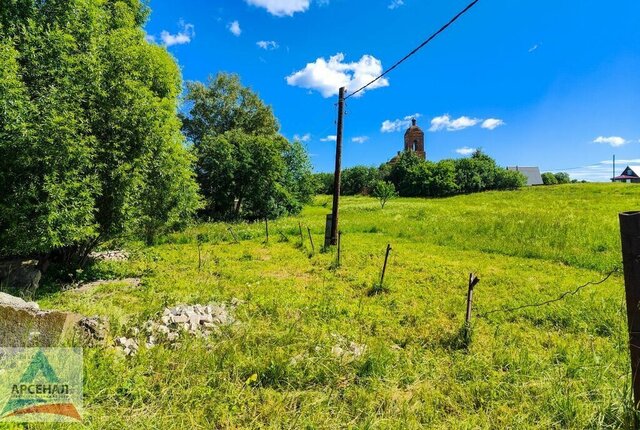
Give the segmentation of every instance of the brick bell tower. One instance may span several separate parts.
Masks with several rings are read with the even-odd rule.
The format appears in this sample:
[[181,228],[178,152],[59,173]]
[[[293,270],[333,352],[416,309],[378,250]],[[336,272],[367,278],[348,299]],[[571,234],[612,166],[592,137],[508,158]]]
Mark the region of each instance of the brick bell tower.
[[412,120],[412,126],[407,129],[404,136],[404,150],[413,152],[419,157],[426,160],[426,155],[424,143],[425,135],[421,128],[417,126],[417,122],[414,117]]

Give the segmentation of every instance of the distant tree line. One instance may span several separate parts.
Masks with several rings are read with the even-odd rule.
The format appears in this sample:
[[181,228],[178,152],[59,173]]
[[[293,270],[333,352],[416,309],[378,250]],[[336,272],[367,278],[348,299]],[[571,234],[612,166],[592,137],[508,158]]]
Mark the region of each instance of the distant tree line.
[[[358,166],[346,169],[342,172],[341,195],[372,194],[377,181],[384,181],[392,184],[401,197],[441,197],[492,190],[514,190],[526,185],[526,177],[520,172],[507,170],[497,165],[491,157],[478,150],[468,158],[442,160],[438,162],[424,161],[411,152],[404,152],[392,163],[386,163],[378,167]],[[314,175],[318,193],[329,194],[333,193],[333,174],[320,173]]]
[[579,181],[575,179],[571,179],[569,174],[565,172],[551,173],[553,172],[546,172],[542,174],[542,178],[544,185],[552,185],[574,183],[580,182],[585,183],[588,181]]

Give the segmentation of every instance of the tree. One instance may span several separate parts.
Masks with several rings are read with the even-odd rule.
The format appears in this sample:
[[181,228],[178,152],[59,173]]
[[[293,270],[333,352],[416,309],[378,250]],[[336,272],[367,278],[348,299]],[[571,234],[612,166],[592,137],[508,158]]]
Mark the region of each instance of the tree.
[[232,74],[220,73],[214,78],[210,78],[207,85],[199,82],[187,82],[187,90],[186,101],[190,108],[188,115],[183,117],[183,130],[187,137],[197,145],[208,135],[216,136],[235,129],[241,130],[247,134],[268,136],[276,134],[279,129],[278,123],[270,107],[266,105],[251,89],[243,86],[238,75]]
[[406,151],[401,153],[391,168],[388,175],[387,180],[393,183],[399,194],[404,197],[414,197],[420,195],[420,191],[417,186],[416,179],[416,174],[419,167],[424,161],[417,157],[413,152]]
[[380,200],[379,201],[383,210],[388,200],[389,200],[397,195],[395,187],[392,183],[380,180],[378,180],[373,184],[372,195]]
[[279,126],[270,108],[250,89],[242,86],[238,76],[221,73],[206,85],[196,82],[188,82],[186,99],[190,105],[190,110],[183,118],[183,131],[192,143],[196,157],[196,174],[205,200],[204,215],[214,219],[226,219],[242,217],[246,219],[271,218],[300,211],[303,204],[309,201],[314,191],[309,157],[301,142],[290,142],[278,133]]
[[544,185],[554,185],[558,184],[558,181],[556,177],[553,173],[549,172],[546,172],[542,174],[542,178]]
[[566,184],[571,183],[571,179],[568,173],[564,172],[559,172],[554,174],[555,177],[558,184]]
[[213,219],[227,219],[241,217],[248,219],[274,218],[285,214],[299,212],[303,203],[308,202],[313,191],[312,186],[309,161],[304,151],[299,144],[289,142],[281,136],[254,136],[238,130],[233,130],[217,136],[207,136],[195,149],[198,165],[197,175],[206,203],[205,213]]
[[411,152],[403,152],[394,163],[390,163],[390,167],[381,168],[380,172],[388,171],[388,175],[382,176],[393,183],[401,196],[443,197],[461,193],[470,193],[488,190],[497,190],[516,189],[526,184],[526,179],[520,172],[511,172],[498,166],[492,158],[480,151],[476,151],[471,157],[454,160],[442,160],[436,163],[420,159]]
[[502,169],[500,169],[496,172],[495,187],[498,190],[513,190],[521,188],[527,184],[527,179],[525,175],[518,171]]
[[430,196],[449,196],[458,192],[459,187],[456,181],[455,161],[451,160],[442,160],[433,165],[431,178],[428,187]]
[[142,233],[148,236],[184,223],[198,205],[198,195],[176,112],[181,88],[181,77],[176,63],[164,48],[146,42],[142,27],[149,10],[138,1],[24,0],[18,1],[0,0],[0,106],[5,106],[0,115],[0,155],[2,166],[0,174],[0,256],[37,256],[43,259],[58,257],[67,262],[81,260],[97,243],[123,234]]
[[360,166],[356,166],[343,170],[341,177],[341,194],[348,195],[368,194],[372,189],[377,180],[380,178],[378,169],[374,167]]
[[334,174],[330,173],[317,173],[313,174],[312,178],[314,185],[314,194],[320,194],[329,195],[333,193],[334,181]]

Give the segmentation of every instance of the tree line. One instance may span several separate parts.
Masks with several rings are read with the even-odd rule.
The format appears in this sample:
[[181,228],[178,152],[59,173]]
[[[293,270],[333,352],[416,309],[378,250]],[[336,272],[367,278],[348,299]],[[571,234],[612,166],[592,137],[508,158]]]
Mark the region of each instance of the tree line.
[[[401,197],[443,197],[492,190],[513,190],[526,185],[526,177],[520,172],[508,170],[498,166],[494,159],[478,149],[468,158],[442,160],[437,162],[423,160],[411,152],[403,152],[392,162],[383,164],[379,167],[357,166],[342,171],[341,193],[347,195],[388,195],[388,191],[381,187],[381,182],[391,184]],[[315,175],[318,193],[333,194],[333,174],[320,173]]]
[[[272,111],[253,92],[241,85],[238,76],[221,74],[206,83],[187,82],[185,100],[181,75],[175,59],[161,46],[146,41],[143,27],[150,10],[139,0],[0,0],[0,257],[38,258],[44,268],[51,261],[80,265],[94,247],[114,238],[134,235],[151,243],[157,235],[181,228],[197,216],[207,219],[258,219],[298,212],[313,193],[310,161],[302,144],[284,139]],[[183,100],[187,109],[178,113]]]

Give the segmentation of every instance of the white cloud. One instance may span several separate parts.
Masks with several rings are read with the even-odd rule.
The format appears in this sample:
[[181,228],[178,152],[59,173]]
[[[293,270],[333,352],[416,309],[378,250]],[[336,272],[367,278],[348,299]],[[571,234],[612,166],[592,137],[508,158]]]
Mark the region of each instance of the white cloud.
[[[339,53],[326,60],[319,57],[315,62],[307,64],[304,69],[298,71],[285,78],[289,85],[317,91],[325,98],[336,95],[340,87],[346,87],[352,91],[356,90],[369,82],[382,73],[383,69],[381,61],[370,55],[364,55],[358,62],[344,63],[345,54]],[[383,78],[370,85],[367,90],[389,86],[388,79]],[[355,96],[364,95],[363,91]]]
[[433,118],[431,122],[431,126],[429,130],[433,132],[442,130],[446,129],[448,131],[456,131],[475,126],[482,121],[481,119],[466,117],[468,116],[462,116],[456,119],[452,120],[450,116],[447,114],[437,117]]
[[392,0],[390,4],[388,5],[388,9],[392,10],[400,7],[404,5],[404,1],[402,0]]
[[608,144],[613,147],[619,147],[624,145],[628,143],[630,143],[630,141],[618,136],[612,136],[608,137],[600,136],[593,141],[593,143],[597,143]]
[[534,44],[528,51],[529,53],[533,53],[535,51],[539,48],[539,44]]
[[256,43],[259,48],[266,50],[274,50],[279,48],[279,46],[277,42],[273,41],[259,41]]
[[390,133],[395,132],[402,131],[406,129],[411,126],[412,119],[416,119],[422,116],[421,114],[417,113],[415,114],[406,116],[402,119],[388,120],[383,121],[380,132],[385,133]]
[[182,28],[178,33],[172,34],[165,30],[161,32],[160,37],[165,46],[169,47],[171,46],[183,44],[190,43],[195,36],[194,25],[181,22],[180,24]]
[[465,147],[459,148],[454,151],[459,154],[464,156],[468,156],[472,154],[477,150],[475,148]]
[[240,27],[239,23],[237,20],[228,24],[227,28],[228,28],[231,33],[237,37],[241,35],[242,31]]
[[145,36],[145,40],[150,43],[156,43],[156,37],[154,35],[146,34]]
[[294,140],[296,141],[305,142],[309,142],[311,139],[311,134],[309,133],[307,133],[303,135],[297,135],[299,134],[294,135]]
[[333,142],[337,141],[337,136],[334,135],[330,135],[325,138],[323,138],[319,139],[323,142]]
[[369,137],[367,136],[357,136],[359,137],[354,137],[352,138],[352,142],[360,144],[367,142],[369,139]]
[[248,4],[266,9],[271,14],[278,17],[291,16],[298,12],[305,12],[309,7],[311,0],[245,0]]
[[494,118],[491,118],[484,120],[481,126],[484,129],[493,130],[498,127],[505,125],[505,123],[503,120]]

